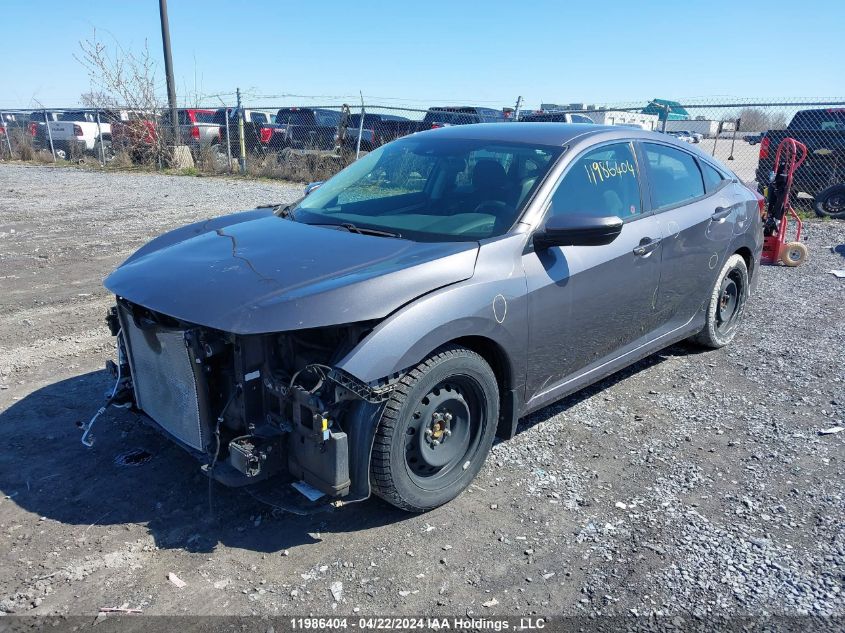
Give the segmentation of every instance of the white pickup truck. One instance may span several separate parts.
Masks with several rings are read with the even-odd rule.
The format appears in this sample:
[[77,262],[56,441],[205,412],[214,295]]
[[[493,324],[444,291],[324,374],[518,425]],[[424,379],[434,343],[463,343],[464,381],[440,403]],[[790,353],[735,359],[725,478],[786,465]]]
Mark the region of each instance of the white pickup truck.
[[111,143],[111,122],[127,120],[129,114],[125,111],[99,111],[99,124],[96,110],[80,110],[78,111],[67,111],[58,116],[58,120],[48,122],[49,130],[56,153],[63,152],[68,159],[73,153],[96,153],[99,149],[100,142]]

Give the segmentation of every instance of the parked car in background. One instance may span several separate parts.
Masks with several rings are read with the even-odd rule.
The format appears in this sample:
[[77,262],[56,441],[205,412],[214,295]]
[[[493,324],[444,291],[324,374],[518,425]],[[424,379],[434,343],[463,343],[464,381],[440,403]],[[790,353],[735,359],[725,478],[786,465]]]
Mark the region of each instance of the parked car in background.
[[746,135],[742,138],[750,145],[755,145],[761,142],[763,137],[765,136],[765,132],[761,132],[756,134]]
[[549,122],[572,123],[594,124],[594,122],[589,116],[579,113],[575,113],[556,111],[548,111],[546,112],[537,112],[521,114],[519,120],[522,122]]
[[[270,110],[247,109],[242,110],[244,122],[243,127],[245,149],[247,154],[258,153],[262,154],[266,151],[273,133],[272,129],[277,112]],[[218,128],[221,145],[225,148],[227,133],[227,115],[228,117],[228,136],[231,153],[233,157],[240,157],[239,122],[238,110],[234,108],[220,108],[214,112],[213,119]],[[261,131],[266,128],[266,132]]]
[[[188,145],[195,157],[202,150],[220,142],[220,127],[215,118],[215,110],[205,109],[185,108],[177,111],[180,139],[180,145]],[[165,138],[171,137],[172,117],[171,113],[168,109],[160,117],[158,123],[160,133],[166,134]]]
[[46,123],[50,121],[58,121],[60,116],[65,112],[58,110],[40,110],[38,111],[32,111],[29,115],[28,127],[29,133],[32,138],[35,149],[50,149],[49,139],[47,133],[47,128]]
[[425,130],[456,125],[464,125],[478,123],[492,123],[506,121],[503,111],[490,108],[467,106],[430,107],[422,119],[421,129]]
[[57,153],[63,154],[68,158],[75,154],[92,153],[99,149],[100,142],[111,143],[111,123],[127,119],[127,111],[115,110],[74,110],[64,112],[58,116],[56,121],[48,121],[49,132],[53,147]]
[[694,139],[687,132],[681,131],[667,131],[666,134],[671,136],[675,138],[680,141],[688,143],[695,143]]
[[110,144],[106,147],[113,153],[122,151],[128,152],[133,160],[137,162],[145,162],[153,158],[157,148],[158,142],[156,113],[150,112],[145,113],[133,111],[128,113],[126,119],[112,123]]
[[377,148],[290,206],[258,209],[198,222],[157,237],[128,258],[104,282],[117,301],[106,319],[119,347],[114,397],[199,459],[207,476],[234,487],[274,478],[273,491],[304,490],[320,504],[367,499],[372,492],[405,511],[425,511],[450,501],[471,483],[488,457],[495,437],[512,438],[520,418],[686,337],[708,348],[724,347],[736,337],[758,272],[762,246],[761,199],[717,160],[666,135],[619,127],[503,123],[422,131]]
[[343,111],[323,108],[290,107],[278,109],[274,124],[260,127],[261,143],[268,151],[279,151],[286,148],[312,150],[330,150],[336,147],[339,129],[345,123]]
[[349,149],[356,149],[359,130],[361,131],[361,142],[360,147],[362,151],[370,151],[396,139],[421,130],[423,124],[419,121],[414,121],[404,117],[394,115],[365,113],[362,127],[361,114],[351,114],[348,118],[346,129],[345,147]]
[[756,172],[756,178],[761,190],[770,182],[777,147],[784,138],[791,137],[804,144],[808,150],[807,158],[793,175],[793,191],[806,193],[814,198],[817,212],[825,216],[828,206],[831,213],[839,213],[842,196],[835,187],[845,183],[845,108],[828,108],[797,111],[785,129],[766,131],[760,143],[758,164]]
[[4,112],[0,114],[0,140],[4,139],[8,135],[12,135],[12,130],[17,129],[26,128],[27,116],[22,113],[8,113]]
[[691,140],[687,142],[698,143],[702,141],[705,136],[700,133],[687,130],[680,130],[676,132]]

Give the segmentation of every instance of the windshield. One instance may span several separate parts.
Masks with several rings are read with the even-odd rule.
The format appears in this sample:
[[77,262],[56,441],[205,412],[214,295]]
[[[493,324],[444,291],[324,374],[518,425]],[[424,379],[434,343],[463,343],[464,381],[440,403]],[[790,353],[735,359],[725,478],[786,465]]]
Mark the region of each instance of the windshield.
[[348,167],[305,198],[293,211],[296,220],[313,224],[350,224],[362,229],[377,229],[420,241],[465,241],[482,239],[502,234],[513,225],[530,197],[561,152],[562,148],[470,139],[434,138],[404,138],[379,148]]

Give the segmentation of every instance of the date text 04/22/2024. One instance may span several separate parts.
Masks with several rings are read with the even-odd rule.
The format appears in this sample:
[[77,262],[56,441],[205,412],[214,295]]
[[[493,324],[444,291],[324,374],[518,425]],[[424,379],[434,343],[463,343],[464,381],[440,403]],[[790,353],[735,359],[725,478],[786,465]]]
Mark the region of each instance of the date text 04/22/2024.
[[455,617],[362,617],[358,618],[334,617],[296,617],[289,620],[292,630],[346,630],[351,629],[374,630],[478,630],[500,631],[507,630],[519,631],[544,630],[546,623],[546,619],[538,617],[501,618],[485,618],[459,616]]

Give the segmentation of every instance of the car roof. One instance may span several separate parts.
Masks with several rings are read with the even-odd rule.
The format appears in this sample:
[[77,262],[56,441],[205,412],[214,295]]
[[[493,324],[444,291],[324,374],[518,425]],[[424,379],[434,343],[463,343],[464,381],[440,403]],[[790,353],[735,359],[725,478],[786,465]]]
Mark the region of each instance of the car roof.
[[450,126],[421,132],[417,135],[435,135],[450,138],[512,142],[554,146],[562,146],[570,144],[574,139],[589,136],[602,136],[604,140],[612,140],[616,138],[639,138],[666,141],[668,136],[635,128],[579,123],[536,122],[503,122]]
[[723,163],[707,154],[695,146],[677,139],[673,135],[631,127],[613,126],[579,123],[533,122],[502,122],[449,126],[420,132],[404,138],[418,138],[422,136],[434,136],[446,138],[508,142],[553,146],[567,146],[576,142],[588,144],[619,140],[632,140],[653,141],[661,144],[673,146],[684,152],[693,154],[701,160],[719,166],[721,170],[728,174],[733,174],[732,170]]

